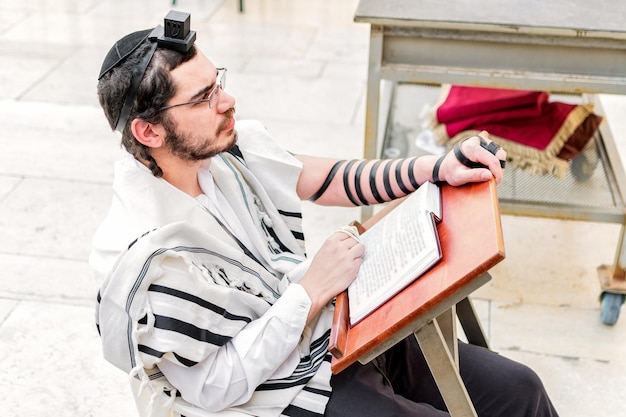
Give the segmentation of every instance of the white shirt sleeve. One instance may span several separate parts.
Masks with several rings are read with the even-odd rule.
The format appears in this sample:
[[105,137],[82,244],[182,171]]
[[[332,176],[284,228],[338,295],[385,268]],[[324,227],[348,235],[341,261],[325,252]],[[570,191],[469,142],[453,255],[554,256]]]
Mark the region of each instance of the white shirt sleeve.
[[184,367],[164,359],[159,364],[160,369],[171,384],[177,388],[185,400],[209,411],[217,411],[247,402],[251,397],[258,386],[269,379],[290,376],[300,361],[298,344],[305,327],[311,301],[303,287],[298,284],[291,284],[275,304],[260,318],[251,322],[226,344],[199,363],[191,367]]

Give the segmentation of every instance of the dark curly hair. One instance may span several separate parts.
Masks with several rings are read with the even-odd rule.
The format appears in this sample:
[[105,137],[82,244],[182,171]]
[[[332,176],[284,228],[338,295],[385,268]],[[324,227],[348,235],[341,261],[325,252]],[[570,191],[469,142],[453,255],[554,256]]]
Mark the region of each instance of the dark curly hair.
[[[150,123],[169,123],[167,113],[157,111],[175,94],[175,86],[169,72],[181,64],[193,58],[197,53],[197,49],[193,45],[187,53],[181,53],[173,50],[162,48],[157,48],[146,70],[141,82],[127,122],[123,129],[121,143],[127,151],[137,158],[148,161],[151,172],[158,177],[162,176],[162,171],[152,156],[148,147],[140,143],[134,136],[130,128],[133,119],[138,118]],[[115,125],[122,109],[126,93],[130,86],[133,74],[133,70],[151,47],[151,42],[147,39],[134,52],[119,65],[100,78],[97,87],[98,98],[111,128],[115,130]]]

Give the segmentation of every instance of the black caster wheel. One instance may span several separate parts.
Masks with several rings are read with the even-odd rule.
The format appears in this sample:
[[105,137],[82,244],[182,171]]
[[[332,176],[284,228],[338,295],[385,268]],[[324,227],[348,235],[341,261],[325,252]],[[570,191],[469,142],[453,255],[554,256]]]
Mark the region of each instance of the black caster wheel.
[[601,296],[602,311],[601,314],[601,320],[604,324],[609,325],[614,325],[617,321],[619,317],[622,304],[623,304],[626,299],[626,295],[607,292],[604,292]]

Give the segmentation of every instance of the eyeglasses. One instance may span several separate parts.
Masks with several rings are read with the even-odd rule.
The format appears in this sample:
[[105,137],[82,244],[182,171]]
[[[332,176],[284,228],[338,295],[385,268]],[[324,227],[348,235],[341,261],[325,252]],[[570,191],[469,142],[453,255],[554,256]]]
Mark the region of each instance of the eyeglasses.
[[227,68],[217,68],[217,72],[215,84],[214,88],[205,94],[204,98],[197,100],[176,104],[170,105],[165,106],[159,109],[158,112],[164,111],[175,107],[187,105],[193,105],[208,102],[209,108],[213,108],[217,103],[219,95],[219,91],[225,89],[226,76]]

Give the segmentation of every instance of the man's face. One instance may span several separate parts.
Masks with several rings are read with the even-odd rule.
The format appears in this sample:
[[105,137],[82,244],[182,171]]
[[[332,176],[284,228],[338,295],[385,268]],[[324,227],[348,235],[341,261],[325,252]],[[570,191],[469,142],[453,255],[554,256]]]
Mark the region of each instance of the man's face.
[[[234,127],[235,99],[220,89],[212,93],[217,95],[212,109],[208,102],[178,106],[166,110],[162,125],[166,132],[166,147],[176,156],[187,161],[201,161],[233,147],[236,141],[236,134]],[[197,55],[192,59],[182,64],[172,71],[171,75],[176,87],[176,94],[168,101],[167,105],[173,105],[206,98],[216,87],[217,70],[204,54],[198,51]]]

